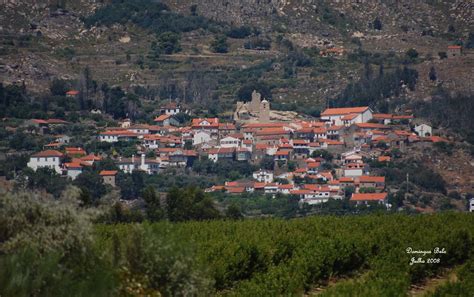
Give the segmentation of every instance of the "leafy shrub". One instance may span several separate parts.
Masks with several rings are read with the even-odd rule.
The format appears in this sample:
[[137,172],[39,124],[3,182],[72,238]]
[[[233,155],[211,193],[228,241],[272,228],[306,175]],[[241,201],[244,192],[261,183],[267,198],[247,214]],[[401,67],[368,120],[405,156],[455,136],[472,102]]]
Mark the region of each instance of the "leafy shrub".
[[242,26],[240,27],[234,27],[230,29],[227,33],[227,36],[231,38],[242,39],[247,37],[251,35],[253,30],[252,29],[251,27],[247,26]]
[[228,45],[226,36],[222,35],[218,36],[217,35],[211,45],[212,51],[216,53],[227,53],[228,51],[229,46]]

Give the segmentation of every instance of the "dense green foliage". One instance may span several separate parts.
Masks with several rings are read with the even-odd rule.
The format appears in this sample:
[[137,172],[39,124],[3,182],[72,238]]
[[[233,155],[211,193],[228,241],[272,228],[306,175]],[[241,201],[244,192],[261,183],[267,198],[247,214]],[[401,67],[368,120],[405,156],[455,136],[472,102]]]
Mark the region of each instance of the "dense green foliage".
[[227,53],[229,48],[229,46],[227,42],[227,37],[224,35],[217,35],[214,40],[211,44],[211,48],[213,52],[218,53]]
[[413,107],[417,116],[427,118],[436,127],[442,129],[449,129],[459,134],[469,142],[474,145],[474,122],[471,117],[474,113],[473,95],[450,95],[445,89],[439,89],[434,95],[432,100],[428,102],[419,101],[413,104]]
[[125,24],[130,21],[139,26],[149,29],[158,35],[165,32],[175,32],[173,33],[188,32],[200,28],[207,28],[209,25],[209,21],[203,17],[194,15],[186,16],[180,15],[170,11],[168,7],[164,4],[156,1],[144,0],[113,0],[111,4],[104,7],[98,10],[91,16],[85,19],[85,24],[89,26],[96,25],[111,25],[115,23]]
[[381,168],[382,173],[386,178],[388,184],[393,185],[401,185],[406,179],[408,173],[409,177],[409,181],[417,186],[421,187],[422,189],[437,192],[441,192],[445,193],[446,189],[446,183],[440,175],[424,165],[423,163],[415,160],[408,160],[408,161],[397,163],[394,166]]
[[[172,234],[196,248],[196,260],[195,267],[208,267],[207,271],[201,271],[213,288],[226,296],[298,296],[315,286],[324,285],[330,277],[344,276],[359,272],[366,272],[363,277],[347,282],[342,282],[325,292],[329,296],[404,296],[408,291],[411,284],[416,284],[425,278],[432,276],[442,269],[465,261],[472,255],[472,227],[474,223],[472,216],[457,214],[444,214],[431,216],[406,216],[402,215],[386,216],[336,217],[315,217],[288,221],[274,220],[251,220],[240,222],[225,222],[187,223],[175,225],[159,224],[142,226],[149,237],[153,238],[165,234]],[[407,254],[408,247],[418,250],[431,250],[437,247],[446,248],[447,254],[428,255],[424,258],[440,257],[440,264],[409,264],[414,254]],[[123,225],[99,227],[99,236],[106,239],[105,246],[115,244],[111,238],[119,238],[125,241],[130,237],[129,232],[136,227]],[[137,270],[137,277],[144,272]]]
[[[79,188],[70,188],[57,200],[23,193],[18,195],[2,194],[0,198],[0,294],[7,296],[280,296],[299,296],[315,287],[327,284],[328,280],[346,276],[362,275],[349,281],[341,280],[322,293],[331,296],[405,296],[412,284],[418,284],[426,278],[434,276],[444,268],[468,262],[462,269],[463,275],[458,282],[439,287],[438,297],[445,292],[469,292],[472,278],[472,267],[474,218],[468,214],[447,213],[432,215],[381,215],[337,217],[327,216],[288,220],[269,219],[229,221],[188,222],[175,224],[165,222],[153,223],[110,225],[96,225],[93,232],[91,222],[100,211],[84,208],[79,201]],[[167,208],[176,214],[177,221],[193,212],[183,204],[177,207],[177,200],[188,200],[189,205],[197,205],[207,198],[198,191],[176,189],[169,194],[177,199],[167,203]],[[446,250],[446,254],[409,254],[405,251],[410,247],[416,250],[432,250],[438,247]],[[410,264],[412,257],[439,258],[440,264]],[[159,203],[153,190],[146,188],[145,193],[147,203]],[[241,218],[238,205],[228,209],[234,219]]]
[[370,64],[366,64],[363,76],[358,82],[350,83],[335,100],[335,106],[369,106],[382,105],[384,99],[394,96],[396,97],[402,95],[404,85],[410,90],[414,90],[418,77],[417,71],[406,67],[402,69],[398,68],[394,71],[387,73],[383,71],[379,71],[378,75],[373,75]]

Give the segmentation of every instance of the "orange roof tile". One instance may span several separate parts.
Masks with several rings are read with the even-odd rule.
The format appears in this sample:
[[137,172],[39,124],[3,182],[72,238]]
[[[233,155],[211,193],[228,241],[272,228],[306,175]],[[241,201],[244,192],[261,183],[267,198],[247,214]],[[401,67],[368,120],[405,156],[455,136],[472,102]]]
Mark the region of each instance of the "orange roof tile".
[[62,157],[63,155],[62,153],[56,150],[45,150],[32,155],[32,157]]
[[390,129],[390,127],[383,124],[373,123],[356,123],[355,125],[360,128],[365,129]]
[[64,163],[64,166],[69,169],[76,168],[82,168],[81,164],[78,162],[70,162],[68,163]]
[[161,122],[166,120],[172,117],[170,116],[172,115],[164,114],[162,115],[161,115],[155,118],[154,121],[157,122]]
[[75,90],[70,90],[66,92],[66,95],[74,96],[79,94],[79,91]]
[[101,176],[114,176],[119,172],[116,170],[103,170],[99,173],[100,175]]
[[226,188],[226,189],[228,193],[232,193],[237,194],[246,192],[245,191],[245,187],[229,187],[231,188]]
[[357,107],[337,108],[330,108],[326,109],[322,114],[321,112],[321,116],[341,115],[345,115],[353,113],[361,113],[366,111],[366,110],[370,108],[366,106],[364,107]]
[[350,197],[350,201],[375,201],[382,200],[386,199],[387,195],[387,193],[353,193],[351,199]]
[[385,183],[385,177],[383,176],[360,176],[358,179],[359,182],[362,183]]
[[349,120],[353,120],[354,119],[359,115],[357,114],[350,113],[352,114],[348,114],[342,117],[341,119],[345,121]]

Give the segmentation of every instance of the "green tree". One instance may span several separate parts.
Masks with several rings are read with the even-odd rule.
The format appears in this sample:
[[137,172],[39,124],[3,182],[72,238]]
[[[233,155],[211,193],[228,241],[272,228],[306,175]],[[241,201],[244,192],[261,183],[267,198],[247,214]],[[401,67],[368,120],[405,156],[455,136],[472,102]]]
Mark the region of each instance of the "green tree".
[[158,46],[160,50],[161,53],[166,54],[172,54],[181,51],[180,42],[179,44],[180,39],[179,35],[177,33],[169,32],[164,32],[158,36]]
[[50,91],[52,95],[59,96],[64,96],[69,89],[70,87],[68,82],[64,80],[55,78],[52,82],[50,86]]
[[324,150],[320,149],[322,150],[317,150],[313,151],[312,155],[310,155],[314,158],[320,157],[330,162],[334,158],[333,154],[326,150]]
[[143,198],[145,201],[147,205],[146,210],[147,218],[152,221],[157,221],[163,218],[164,216],[164,212],[162,208],[161,209],[161,204],[159,196],[157,195],[155,190],[153,186],[148,186],[143,192]]
[[106,193],[106,188],[103,182],[102,178],[97,172],[86,170],[79,175],[74,181],[73,183],[77,186],[82,190],[88,193],[92,199],[92,202],[95,203]]
[[238,220],[243,218],[244,217],[239,206],[235,203],[231,203],[226,210],[226,214],[225,212],[226,217],[231,219]]
[[406,56],[411,59],[413,60],[417,58],[419,55],[419,53],[413,48],[411,48],[406,51]]
[[218,53],[227,53],[229,48],[229,46],[227,42],[227,37],[224,35],[217,35],[211,44],[211,48],[213,52]]

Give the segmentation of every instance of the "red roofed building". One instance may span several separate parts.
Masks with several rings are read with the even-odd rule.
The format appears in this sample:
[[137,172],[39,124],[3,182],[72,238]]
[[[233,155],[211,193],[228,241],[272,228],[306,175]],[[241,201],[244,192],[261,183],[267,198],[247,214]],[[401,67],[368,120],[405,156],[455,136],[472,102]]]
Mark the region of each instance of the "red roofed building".
[[353,193],[351,198],[350,199],[351,202],[355,202],[358,205],[362,204],[377,203],[383,205],[389,206],[387,198],[387,193]]
[[30,161],[27,164],[27,166],[35,171],[40,168],[48,168],[54,170],[57,174],[62,174],[61,161],[64,155],[60,152],[55,150],[47,150],[34,154],[30,157]]
[[390,124],[393,118],[393,115],[391,114],[382,114],[378,113],[380,114],[373,114],[373,119],[386,125]]
[[380,191],[384,189],[385,187],[385,177],[383,176],[358,176],[360,177],[356,178],[356,182],[358,182],[360,188],[373,188]]
[[85,150],[83,148],[79,147],[66,147],[65,150],[65,154],[70,157],[77,157],[84,156],[87,154]]
[[219,127],[219,119],[217,118],[197,118],[192,120],[192,128],[195,129],[199,130],[200,129],[212,130],[216,130],[216,133]]
[[137,139],[139,135],[133,132],[126,130],[108,130],[110,131],[105,131],[100,133],[99,136],[99,140],[102,142],[109,142],[111,143],[121,141],[128,141],[130,140]]
[[383,124],[375,123],[358,123],[354,125],[361,130],[375,130],[379,129],[382,130],[386,129],[390,129],[390,127]]
[[236,149],[232,147],[228,148],[214,148],[209,150],[208,153],[208,157],[211,161],[216,162],[219,160],[226,159],[231,159],[231,160],[235,158],[235,153]]
[[76,90],[70,90],[66,92],[66,96],[69,97],[77,97],[75,96],[79,95],[80,92]]
[[448,46],[447,51],[448,57],[452,57],[461,56],[462,54],[462,46],[458,45],[450,45],[452,46]]
[[118,172],[117,170],[103,170],[99,173],[101,177],[102,176],[104,184],[108,184],[114,187],[116,186],[115,179]]
[[161,107],[160,109],[160,113],[163,114],[170,115],[174,115],[182,112],[187,113],[187,111],[182,109],[180,105],[178,103],[174,102],[169,102]]
[[382,162],[382,163],[386,162],[390,162],[391,161],[391,157],[389,156],[379,156],[378,158],[378,162]]
[[77,176],[81,174],[83,168],[80,162],[71,162],[69,163],[64,163],[64,167],[67,173],[67,176],[74,180],[78,177]]
[[170,114],[162,114],[154,119],[154,121],[157,125],[161,127],[168,126],[178,126],[179,124],[179,122]]
[[324,111],[321,115],[321,120],[329,122],[333,125],[350,125],[356,123],[364,123],[369,121],[373,116],[373,112],[369,107],[365,106],[366,107],[358,107],[336,108],[329,108]]
[[97,161],[101,161],[102,159],[102,158],[93,154],[90,154],[86,156],[80,158],[81,162],[82,165],[89,166],[93,165],[93,163]]

